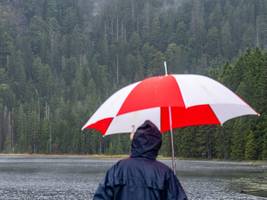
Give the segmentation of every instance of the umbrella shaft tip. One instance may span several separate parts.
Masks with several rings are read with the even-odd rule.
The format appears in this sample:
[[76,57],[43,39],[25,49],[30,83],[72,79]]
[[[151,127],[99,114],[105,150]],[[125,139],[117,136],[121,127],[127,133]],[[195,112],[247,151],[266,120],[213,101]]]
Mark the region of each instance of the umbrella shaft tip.
[[167,70],[168,72],[167,67],[167,63],[168,62],[164,61],[165,74],[166,76],[168,74]]

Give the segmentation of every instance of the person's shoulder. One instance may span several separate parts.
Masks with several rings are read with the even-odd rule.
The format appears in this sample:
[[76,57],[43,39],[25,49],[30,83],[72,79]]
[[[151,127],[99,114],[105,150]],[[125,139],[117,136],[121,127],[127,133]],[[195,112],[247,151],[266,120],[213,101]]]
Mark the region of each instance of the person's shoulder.
[[129,162],[131,159],[132,158],[129,157],[121,159],[119,161],[118,160],[116,164],[119,164],[117,165]]
[[110,167],[108,169],[106,173],[107,175],[116,174],[120,172],[123,167],[123,163],[125,161],[123,161],[124,159],[120,160],[119,160],[116,162]]
[[161,165],[163,167],[169,168],[169,166],[164,163],[163,162],[159,160],[155,160],[157,164]]
[[118,161],[115,165],[119,167],[121,167],[125,166],[130,165],[134,162],[132,158],[131,157],[127,157],[127,158],[122,159]]
[[131,168],[131,164],[129,162],[130,160],[126,158],[127,159],[123,159],[119,160],[114,164],[107,170],[107,174],[109,174],[110,176],[110,174],[114,175],[118,177],[122,176],[125,172],[126,169]]
[[167,173],[173,172],[172,171],[172,170],[169,166],[164,163],[160,161],[156,160],[155,163],[163,170]]
[[124,168],[122,169],[129,168],[140,168],[138,167],[145,168],[151,168],[160,169],[161,172],[167,173],[171,173],[172,171],[172,169],[167,165],[160,161],[156,160],[152,160],[144,158],[133,158],[129,157],[124,159],[119,160],[115,165],[114,163],[114,168],[119,169]]
[[117,169],[122,167],[128,164],[130,163],[128,162],[131,162],[130,158],[125,158],[120,160],[119,160],[110,168],[115,169]]

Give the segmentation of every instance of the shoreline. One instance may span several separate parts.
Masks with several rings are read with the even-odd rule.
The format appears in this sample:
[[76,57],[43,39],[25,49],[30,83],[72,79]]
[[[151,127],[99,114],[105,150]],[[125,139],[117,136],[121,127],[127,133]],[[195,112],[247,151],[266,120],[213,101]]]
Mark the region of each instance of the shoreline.
[[72,158],[101,158],[106,159],[111,158],[125,158],[129,156],[127,155],[116,155],[98,154],[49,154],[29,153],[0,153],[0,157],[4,156],[17,157],[42,157],[47,158],[51,157]]
[[[32,153],[34,154],[28,153],[0,153],[0,158],[3,157],[17,157],[38,158],[78,158],[99,159],[123,159],[129,157],[129,155],[127,154],[116,154],[112,155],[106,154],[44,154]],[[230,163],[236,163],[249,165],[253,165],[257,166],[258,165],[262,165],[267,166],[267,160],[232,160],[216,159],[212,159],[192,158],[183,158],[179,157],[175,159],[177,160],[176,161],[182,160],[181,161],[204,162],[209,162],[216,163],[214,162],[223,163],[225,162]],[[173,158],[160,155],[156,158],[159,160],[170,160]]]

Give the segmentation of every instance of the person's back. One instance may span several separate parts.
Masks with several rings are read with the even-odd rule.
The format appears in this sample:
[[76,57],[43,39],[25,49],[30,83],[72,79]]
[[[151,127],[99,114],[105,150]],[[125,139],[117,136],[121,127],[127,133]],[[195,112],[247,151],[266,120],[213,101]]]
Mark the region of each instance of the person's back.
[[127,159],[121,160],[109,169],[104,180],[99,186],[94,196],[94,200],[103,199],[125,199],[129,200],[133,199],[137,200],[141,199],[166,200],[170,199],[177,200],[186,200],[187,198],[185,192],[171,169],[162,163],[156,160],[157,155],[162,143],[161,134],[155,125],[149,121],[147,121],[138,128],[134,136],[132,143],[131,156]]

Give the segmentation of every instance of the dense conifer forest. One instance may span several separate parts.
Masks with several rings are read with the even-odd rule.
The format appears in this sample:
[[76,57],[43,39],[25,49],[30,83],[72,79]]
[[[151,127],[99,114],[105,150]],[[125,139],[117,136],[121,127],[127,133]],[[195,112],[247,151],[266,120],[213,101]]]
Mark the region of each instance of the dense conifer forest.
[[[214,126],[192,127],[175,130],[175,138],[176,155],[180,157],[233,159],[242,160],[267,159],[267,0],[241,0],[237,1],[227,0],[0,0],[0,152],[15,153],[43,153],[120,154],[129,152],[129,139],[127,134],[116,135],[103,138],[100,133],[90,130],[81,133],[81,127],[102,102],[114,92],[126,85],[146,77],[164,74],[163,60],[168,62],[169,73],[192,73],[208,75],[226,85],[249,103],[261,116],[248,116],[226,122],[222,127]],[[161,155],[170,155],[168,134],[165,134]]]

